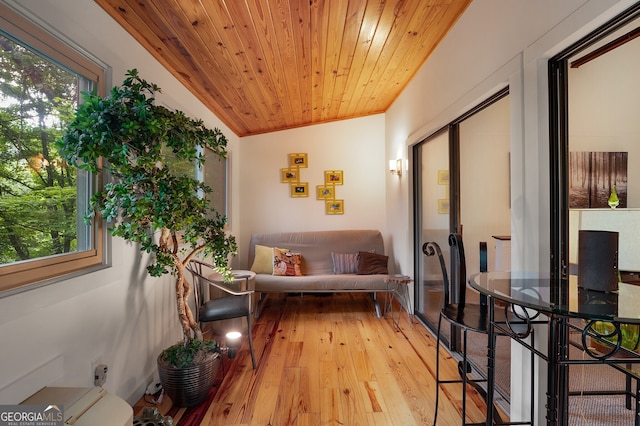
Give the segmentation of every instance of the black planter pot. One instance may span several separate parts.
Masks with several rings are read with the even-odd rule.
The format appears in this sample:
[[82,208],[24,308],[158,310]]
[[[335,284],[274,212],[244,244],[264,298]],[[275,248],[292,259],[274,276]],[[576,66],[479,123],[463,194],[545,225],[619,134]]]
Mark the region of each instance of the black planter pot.
[[169,365],[162,359],[162,355],[158,356],[157,363],[160,380],[167,396],[169,397],[175,406],[182,407],[193,407],[205,400],[216,378],[221,358],[217,355],[200,364],[184,368],[177,368]]

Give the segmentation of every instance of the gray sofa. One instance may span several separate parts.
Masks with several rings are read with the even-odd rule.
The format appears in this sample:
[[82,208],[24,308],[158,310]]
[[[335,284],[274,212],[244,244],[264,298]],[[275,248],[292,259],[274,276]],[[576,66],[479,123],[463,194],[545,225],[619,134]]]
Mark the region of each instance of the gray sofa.
[[[377,315],[380,316],[380,308],[376,300],[376,293],[388,291],[387,281],[388,273],[362,274],[362,264],[359,271],[354,273],[335,273],[334,257],[338,254],[356,254],[360,252],[375,253],[378,260],[384,256],[384,243],[381,233],[376,230],[339,230],[337,231],[321,231],[253,234],[250,240],[248,264],[256,273],[255,282],[255,290],[261,302],[265,293],[368,292],[372,294]],[[261,270],[255,266],[257,244],[261,247],[288,249],[291,253],[301,253],[300,276],[278,276],[269,271]],[[260,313],[260,302],[256,314]]]

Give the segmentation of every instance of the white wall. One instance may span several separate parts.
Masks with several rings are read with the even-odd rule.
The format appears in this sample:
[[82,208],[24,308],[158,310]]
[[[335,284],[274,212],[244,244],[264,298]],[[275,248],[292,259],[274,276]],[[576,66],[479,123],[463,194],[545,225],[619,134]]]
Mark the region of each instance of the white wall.
[[569,103],[570,113],[569,128],[570,152],[588,151],[603,152],[628,152],[628,161],[627,208],[640,208],[640,168],[634,167],[640,157],[640,121],[637,116],[640,106],[640,80],[636,77],[640,68],[640,40],[636,39],[578,68],[570,68],[568,73],[569,85]]
[[[535,1],[519,0],[475,0],[412,81],[386,113],[386,152],[406,151],[414,144],[460,115],[502,87],[509,86],[511,110],[511,200],[512,270],[547,270],[549,247],[549,218],[547,60],[634,2],[630,1],[598,0]],[[393,199],[388,216],[388,231],[395,236],[403,235],[407,232],[401,225],[411,214],[411,186],[406,184],[401,187],[401,194],[388,192],[387,200]],[[512,386],[512,417],[517,418],[530,400],[522,391],[519,374],[522,370],[512,371],[517,386]],[[526,366],[526,354],[512,349],[513,365]],[[405,252],[410,253],[413,242],[409,237],[404,242],[396,238],[395,244],[404,246]],[[413,258],[407,255],[402,266],[406,270],[413,270]],[[543,404],[539,405],[538,419],[544,418]],[[545,336],[538,334],[537,342],[545,342]],[[537,398],[541,402],[545,396],[543,391]]]
[[[240,245],[240,253],[234,263],[246,268],[248,243],[252,233],[346,229],[376,229],[381,231],[388,247],[390,237],[386,231],[385,177],[388,173],[384,153],[384,116],[380,114],[361,118],[287,130],[242,138],[240,145],[242,173],[239,184],[242,189],[233,195],[240,198],[241,212],[241,229],[237,235]],[[336,186],[336,199],[344,199],[344,215],[325,215],[324,201],[316,199],[316,186],[324,184],[324,170],[343,170],[344,185]],[[281,182],[281,169],[288,167],[288,157],[289,153],[307,153],[308,167],[300,169],[300,180],[309,184],[309,198],[290,198],[289,185]]]
[[495,257],[495,235],[510,235],[510,201],[509,162],[510,158],[509,151],[510,136],[509,119],[510,104],[507,96],[464,121],[460,127],[460,222],[463,227],[467,275],[471,275],[480,271],[480,262],[479,243],[483,241],[487,243],[488,268],[492,271]]
[[[92,386],[92,363],[107,363],[109,370],[105,389],[133,403],[139,399],[156,369],[155,358],[163,348],[182,338],[175,311],[172,279],[151,279],[146,275],[145,262],[136,248],[126,244],[120,239],[113,239],[112,267],[94,273],[0,299],[0,404],[17,403],[44,386]],[[29,10],[54,31],[71,40],[112,68],[113,83],[121,82],[127,69],[138,68],[142,77],[159,85],[164,93],[157,98],[169,107],[178,109],[195,118],[201,118],[210,126],[220,127],[230,140],[231,151],[236,148],[239,139],[231,132],[102,10],[94,2],[87,0],[22,0],[8,3],[13,7]]]

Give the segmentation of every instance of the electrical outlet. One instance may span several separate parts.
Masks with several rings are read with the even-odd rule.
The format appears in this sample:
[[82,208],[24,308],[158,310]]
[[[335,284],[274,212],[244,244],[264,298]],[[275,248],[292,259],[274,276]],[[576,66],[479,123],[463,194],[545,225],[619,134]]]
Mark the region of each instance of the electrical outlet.
[[102,386],[106,383],[108,367],[104,364],[100,364],[95,367],[94,376],[94,385],[97,386]]
[[160,391],[162,388],[162,386],[160,382],[159,381],[155,381],[151,383],[150,383],[146,390],[145,394],[153,395]]

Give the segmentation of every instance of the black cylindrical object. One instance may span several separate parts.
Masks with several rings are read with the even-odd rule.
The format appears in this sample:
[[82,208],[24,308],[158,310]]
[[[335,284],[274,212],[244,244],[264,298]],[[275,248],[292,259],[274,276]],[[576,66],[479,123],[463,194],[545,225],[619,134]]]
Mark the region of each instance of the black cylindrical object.
[[580,230],[578,242],[579,246],[578,253],[578,286],[586,289],[605,292],[618,291],[618,242],[619,236],[618,232],[595,230]]

